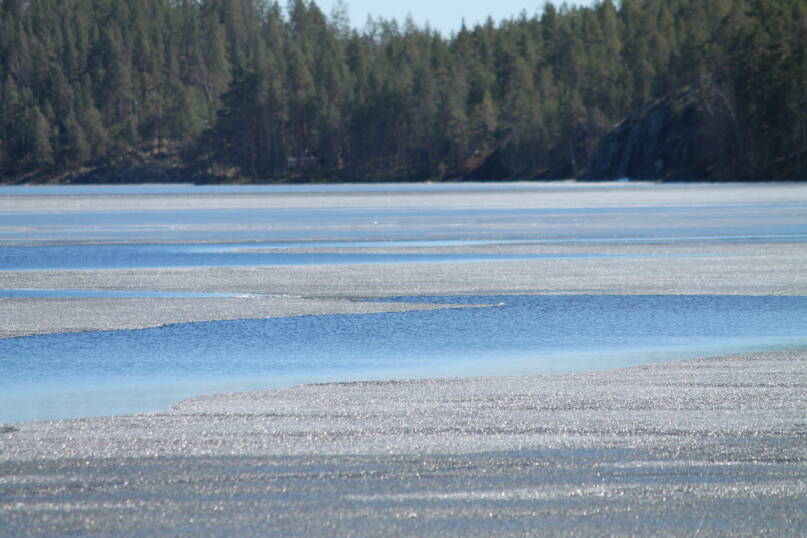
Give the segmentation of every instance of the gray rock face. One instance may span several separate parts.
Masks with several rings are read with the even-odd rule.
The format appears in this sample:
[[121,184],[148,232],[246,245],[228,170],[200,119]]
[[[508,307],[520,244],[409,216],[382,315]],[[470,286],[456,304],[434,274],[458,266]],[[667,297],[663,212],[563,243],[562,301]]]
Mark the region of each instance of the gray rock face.
[[588,179],[599,180],[609,180],[621,178],[648,180],[680,180],[704,178],[709,174],[702,166],[699,156],[698,129],[701,116],[698,103],[698,91],[690,88],[655,102],[626,119],[602,139],[589,170]]

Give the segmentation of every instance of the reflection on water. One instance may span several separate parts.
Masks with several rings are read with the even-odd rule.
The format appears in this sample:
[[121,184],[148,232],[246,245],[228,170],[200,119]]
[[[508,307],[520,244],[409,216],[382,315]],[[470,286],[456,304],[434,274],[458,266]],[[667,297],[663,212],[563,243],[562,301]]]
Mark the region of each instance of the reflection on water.
[[[358,315],[315,316],[186,324],[145,330],[43,335],[0,341],[0,422],[158,410],[179,399],[209,392],[271,388],[305,382],[389,378],[572,372],[715,354],[772,349],[798,348],[807,345],[807,297],[707,296],[523,296],[431,298],[438,302],[503,305],[498,307]],[[419,297],[398,299],[422,302],[431,299]]]

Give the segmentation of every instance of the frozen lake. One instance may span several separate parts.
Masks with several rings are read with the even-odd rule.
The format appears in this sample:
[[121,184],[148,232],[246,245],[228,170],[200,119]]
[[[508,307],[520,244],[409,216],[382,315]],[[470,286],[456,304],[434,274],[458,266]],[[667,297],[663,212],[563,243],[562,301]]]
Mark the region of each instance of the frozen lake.
[[[775,253],[802,252],[807,241],[807,196],[794,187],[520,184],[228,187],[0,187],[0,297],[9,326],[21,318],[25,309],[60,318],[47,333],[0,340],[0,422],[158,411],[181,399],[205,393],[282,387],[300,383],[374,379],[508,375],[602,370],[665,360],[740,352],[805,348],[807,344],[807,298],[802,293],[760,292],[774,277]],[[284,311],[296,317],[224,314],[222,305],[288,295],[307,300],[343,301],[347,311]],[[367,298],[397,303],[470,304],[473,308],[364,313]],[[130,330],[101,331],[113,317],[105,308],[139,312],[155,320]],[[160,317],[163,307],[182,304],[189,310],[211,310],[208,320]],[[649,280],[694,286],[692,294],[655,285],[649,292],[638,285]],[[745,287],[720,277],[725,266],[749,281]],[[71,321],[77,309],[84,309],[81,326]],[[787,271],[804,268],[798,260],[788,260]],[[618,285],[601,283],[616,274]],[[733,284],[728,295],[719,286]]]

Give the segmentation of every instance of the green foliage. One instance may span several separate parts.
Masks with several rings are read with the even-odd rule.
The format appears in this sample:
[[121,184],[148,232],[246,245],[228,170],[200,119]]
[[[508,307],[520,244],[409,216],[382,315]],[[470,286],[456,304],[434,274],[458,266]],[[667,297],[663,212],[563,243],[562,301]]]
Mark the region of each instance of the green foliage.
[[63,164],[69,166],[85,162],[91,158],[91,149],[84,130],[71,114],[64,122],[63,148],[60,156]]
[[807,172],[807,6],[800,0],[603,0],[590,7],[544,5],[540,15],[465,27],[449,38],[407,22],[372,20],[362,32],[349,29],[343,3],[328,18],[311,0],[289,0],[285,7],[272,0],[0,0],[0,175],[15,175],[50,167],[73,168],[89,161],[109,160],[134,149],[174,146],[199,169],[230,170],[255,179],[422,179],[460,174],[484,156],[496,155],[499,176],[558,177],[582,175],[601,136],[618,121],[648,103],[685,86],[702,84],[711,132],[720,133],[721,146],[737,164],[730,173],[762,178],[783,163],[799,178]]

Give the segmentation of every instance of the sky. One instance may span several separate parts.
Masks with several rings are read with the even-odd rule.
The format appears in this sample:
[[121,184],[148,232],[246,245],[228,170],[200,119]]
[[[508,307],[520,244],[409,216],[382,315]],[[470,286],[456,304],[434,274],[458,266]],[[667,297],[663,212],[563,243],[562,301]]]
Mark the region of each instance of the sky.
[[[517,16],[524,10],[531,16],[539,12],[544,4],[543,0],[496,0],[492,2],[483,0],[406,0],[402,1],[356,0],[343,0],[347,4],[352,26],[362,30],[369,14],[375,17],[381,16],[386,19],[394,18],[402,23],[409,13],[420,28],[427,22],[434,29],[446,35],[459,29],[464,17],[467,26],[471,27],[478,23],[483,23],[489,14],[495,22]],[[337,0],[314,0],[325,14],[329,15]],[[568,4],[589,4],[591,1],[581,0],[577,1],[571,0]],[[562,2],[556,1],[556,6]]]

